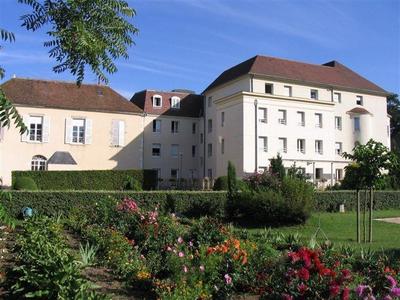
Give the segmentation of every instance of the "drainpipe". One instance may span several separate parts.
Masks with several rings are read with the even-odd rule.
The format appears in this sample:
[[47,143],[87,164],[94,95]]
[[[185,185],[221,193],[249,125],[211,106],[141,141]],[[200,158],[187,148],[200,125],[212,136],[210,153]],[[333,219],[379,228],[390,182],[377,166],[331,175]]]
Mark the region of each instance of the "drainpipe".
[[203,180],[206,176],[206,97],[204,94],[203,99]]
[[315,162],[312,163],[313,167],[313,183],[315,186],[316,182],[316,176],[315,172],[316,170],[315,166]]
[[254,93],[253,92],[253,81],[254,75],[251,75],[250,78],[250,92]]
[[258,118],[257,114],[258,110],[258,100],[256,99],[254,100],[255,116],[255,124],[254,122],[255,128],[255,172],[258,172]]
[[333,162],[331,162],[331,186],[333,186]]
[[145,134],[145,119],[147,115],[147,114],[145,111],[142,116],[143,116],[142,121],[142,144],[141,142],[142,154],[141,165],[141,169],[144,169],[144,158],[145,160],[144,153],[144,148],[145,142],[144,144]]

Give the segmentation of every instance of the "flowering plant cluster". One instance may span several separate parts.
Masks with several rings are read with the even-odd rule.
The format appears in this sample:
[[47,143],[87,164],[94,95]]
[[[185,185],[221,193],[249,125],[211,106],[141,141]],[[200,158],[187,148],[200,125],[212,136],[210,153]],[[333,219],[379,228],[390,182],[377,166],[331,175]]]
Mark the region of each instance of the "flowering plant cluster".
[[213,247],[208,247],[207,252],[208,256],[209,255],[216,253],[220,253],[224,254],[229,253],[230,256],[231,254],[232,259],[236,261],[240,261],[243,265],[247,263],[248,259],[246,250],[242,249],[241,248],[240,240],[239,240],[232,237],[231,238],[225,241],[221,244]]

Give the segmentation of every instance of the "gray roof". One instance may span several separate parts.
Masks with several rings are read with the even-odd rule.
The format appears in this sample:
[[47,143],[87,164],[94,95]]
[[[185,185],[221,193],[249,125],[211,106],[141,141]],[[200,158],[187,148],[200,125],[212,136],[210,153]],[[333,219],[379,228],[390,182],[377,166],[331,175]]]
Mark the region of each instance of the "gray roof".
[[51,157],[48,161],[48,164],[57,164],[72,165],[76,165],[77,163],[69,152],[60,151],[56,151]]

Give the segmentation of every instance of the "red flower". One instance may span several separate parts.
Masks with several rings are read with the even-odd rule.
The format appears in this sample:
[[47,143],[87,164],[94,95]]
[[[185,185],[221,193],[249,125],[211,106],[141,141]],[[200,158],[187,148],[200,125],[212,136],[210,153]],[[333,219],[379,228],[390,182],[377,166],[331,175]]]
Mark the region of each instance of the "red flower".
[[299,257],[298,253],[294,252],[290,252],[289,254],[288,252],[288,257],[290,258],[292,263],[294,263],[300,260],[300,255]]
[[350,280],[352,276],[350,270],[346,269],[345,269],[341,271],[342,275],[342,279],[345,280]]
[[338,283],[332,282],[330,285],[329,292],[330,290],[330,295],[332,298],[337,296],[338,295],[340,291],[340,286],[336,284]]
[[298,284],[298,290],[301,295],[304,295],[307,290],[308,290],[308,286],[303,283],[302,282],[299,286]]
[[294,299],[293,296],[286,294],[282,294],[282,299],[285,300],[293,300]]
[[303,280],[308,281],[310,277],[309,271],[306,268],[302,267],[298,272],[298,277]]
[[319,274],[322,276],[327,276],[331,275],[332,271],[329,269],[322,266],[320,270],[319,269]]
[[344,287],[344,289],[341,296],[341,300],[349,300],[350,298],[350,289],[346,287],[345,289]]

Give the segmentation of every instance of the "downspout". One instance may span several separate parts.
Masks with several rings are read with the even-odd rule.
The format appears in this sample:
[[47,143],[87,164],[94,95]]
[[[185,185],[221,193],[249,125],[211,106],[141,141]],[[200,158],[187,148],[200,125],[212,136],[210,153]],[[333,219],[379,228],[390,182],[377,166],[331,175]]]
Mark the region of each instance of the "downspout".
[[256,99],[254,100],[255,114],[255,121],[254,126],[255,124],[255,173],[259,172],[258,171],[258,118],[257,114],[258,110],[258,100]]
[[141,145],[142,153],[141,165],[141,169],[144,169],[144,151],[145,153],[144,149],[144,146],[145,142],[144,144],[145,134],[145,119],[147,115],[147,114],[145,111],[142,116],[143,117],[142,120],[142,141]]
[[250,75],[250,92],[254,93],[253,92],[253,81],[254,75]]
[[206,97],[204,94],[203,99],[203,178],[207,177],[206,176]]

